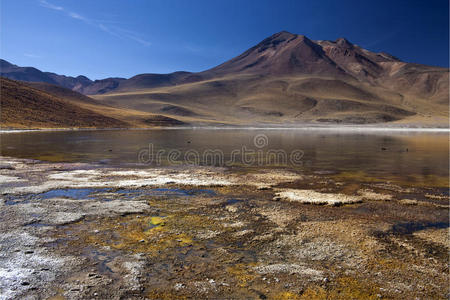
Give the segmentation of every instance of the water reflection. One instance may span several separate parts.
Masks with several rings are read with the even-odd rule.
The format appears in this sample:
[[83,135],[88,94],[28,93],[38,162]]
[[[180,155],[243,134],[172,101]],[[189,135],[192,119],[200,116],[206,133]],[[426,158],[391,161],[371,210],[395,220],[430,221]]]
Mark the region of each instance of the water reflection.
[[[167,163],[167,154],[174,149],[180,152],[179,161],[183,161],[183,155],[189,151],[203,152],[209,149],[222,151],[225,160],[230,160],[234,150],[244,148],[264,153],[271,150],[282,150],[288,153],[297,150],[302,150],[301,164],[285,166],[291,168],[299,168],[306,171],[361,172],[367,175],[382,178],[400,177],[405,178],[412,178],[417,181],[428,180],[432,177],[448,177],[449,151],[448,133],[392,132],[380,132],[374,133],[304,130],[226,130],[186,129],[181,130],[66,131],[56,132],[28,132],[9,134],[1,134],[1,153],[5,156],[40,159],[50,161],[85,162],[100,162],[113,165],[138,164],[138,152],[152,145],[154,151],[164,152],[160,163]],[[259,134],[265,135],[267,139],[266,144],[255,144],[255,136]],[[262,166],[266,167],[277,163],[265,162]],[[199,164],[209,163],[201,158]],[[238,157],[238,162],[242,162],[242,157]]]

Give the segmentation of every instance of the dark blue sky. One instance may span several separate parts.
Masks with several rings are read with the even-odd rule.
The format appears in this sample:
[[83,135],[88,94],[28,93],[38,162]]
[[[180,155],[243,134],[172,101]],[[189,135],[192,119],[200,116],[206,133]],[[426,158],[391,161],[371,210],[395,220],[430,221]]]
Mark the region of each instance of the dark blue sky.
[[385,51],[405,61],[447,67],[449,63],[449,0],[382,0],[372,1],[358,0],[283,1],[243,0],[207,0],[203,1],[141,0],[126,1],[110,0],[1,0],[1,33],[0,57],[22,66],[34,66],[40,69],[73,76],[82,74],[94,79],[115,76],[128,77],[141,73],[165,73],[180,70],[201,71],[219,64],[239,54],[274,33],[284,30],[305,35],[312,39],[329,40],[345,37],[352,42],[373,51]]

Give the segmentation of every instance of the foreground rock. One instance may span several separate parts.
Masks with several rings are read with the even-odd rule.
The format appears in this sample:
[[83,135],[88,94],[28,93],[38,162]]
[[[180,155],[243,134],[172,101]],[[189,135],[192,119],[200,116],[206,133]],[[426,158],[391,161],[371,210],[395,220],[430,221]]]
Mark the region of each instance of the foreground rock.
[[99,165],[48,163],[2,157],[0,161],[0,179],[1,200],[0,207],[0,298],[42,298],[54,296],[69,299],[99,298],[156,299],[188,297],[193,298],[306,298],[446,298],[448,292],[448,197],[445,193],[446,187],[423,188],[388,184],[347,182],[334,175],[309,175],[287,170],[231,170],[215,168],[187,167],[148,169],[107,168]]

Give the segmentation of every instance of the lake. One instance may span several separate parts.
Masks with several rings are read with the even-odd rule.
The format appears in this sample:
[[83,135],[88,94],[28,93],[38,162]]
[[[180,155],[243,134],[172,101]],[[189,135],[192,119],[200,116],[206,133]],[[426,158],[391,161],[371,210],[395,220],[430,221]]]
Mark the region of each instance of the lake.
[[205,165],[251,167],[272,167],[298,169],[308,173],[348,173],[385,180],[406,181],[423,185],[434,185],[448,182],[449,148],[448,132],[381,131],[334,130],[314,129],[302,130],[277,129],[267,130],[223,129],[159,129],[155,130],[107,130],[22,132],[1,134],[1,155],[21,158],[29,158],[55,162],[89,162],[115,166],[134,165],[138,168],[159,165],[194,164]]
[[[6,271],[0,277],[0,294],[46,296],[68,290],[69,297],[76,298],[82,290],[91,293],[113,292],[101,298],[110,298],[124,289],[127,298],[142,294],[148,298],[174,298],[177,294],[202,298],[259,299],[290,299],[301,292],[305,299],[316,298],[318,291],[330,291],[329,298],[445,298],[448,294],[449,132],[358,130],[348,128],[339,130],[321,129],[180,129],[47,131],[1,133],[0,180],[1,201],[0,262]],[[42,163],[22,158],[43,160]]]

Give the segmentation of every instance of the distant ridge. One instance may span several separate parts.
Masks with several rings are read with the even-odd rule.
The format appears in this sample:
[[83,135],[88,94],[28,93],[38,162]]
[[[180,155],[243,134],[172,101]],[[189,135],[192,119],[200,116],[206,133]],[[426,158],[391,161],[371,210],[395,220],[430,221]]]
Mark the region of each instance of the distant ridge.
[[0,58],[0,75],[9,79],[30,82],[37,82],[53,84],[85,94],[103,94],[115,90],[134,88],[146,88],[167,86],[196,81],[202,78],[190,72],[181,71],[167,74],[142,74],[134,76],[128,79],[115,77],[98,80],[93,81],[84,76],[71,77],[48,72],[44,72],[32,67],[20,67]]
[[[1,76],[15,80],[31,82],[43,82],[58,85],[85,94],[104,94],[109,92],[162,87],[190,83],[212,78],[221,77],[233,74],[286,75],[319,75],[344,79],[353,79],[374,84],[385,84],[392,79],[396,80],[405,75],[409,83],[420,81],[429,81],[420,83],[427,86],[414,86],[418,92],[423,94],[423,90],[433,90],[434,81],[438,80],[436,76],[448,73],[448,69],[417,64],[405,63],[393,56],[383,52],[377,53],[369,51],[353,44],[344,38],[339,38],[334,41],[321,40],[315,41],[303,35],[297,35],[286,31],[282,31],[267,38],[238,56],[214,68],[198,73],[180,71],[167,74],[139,74],[128,79],[122,78],[107,78],[93,81],[84,76],[71,77],[48,72],[44,72],[32,67],[19,67],[0,58],[0,71]],[[397,88],[405,88],[405,82],[391,82],[387,85]],[[431,76],[430,80],[417,77]]]

